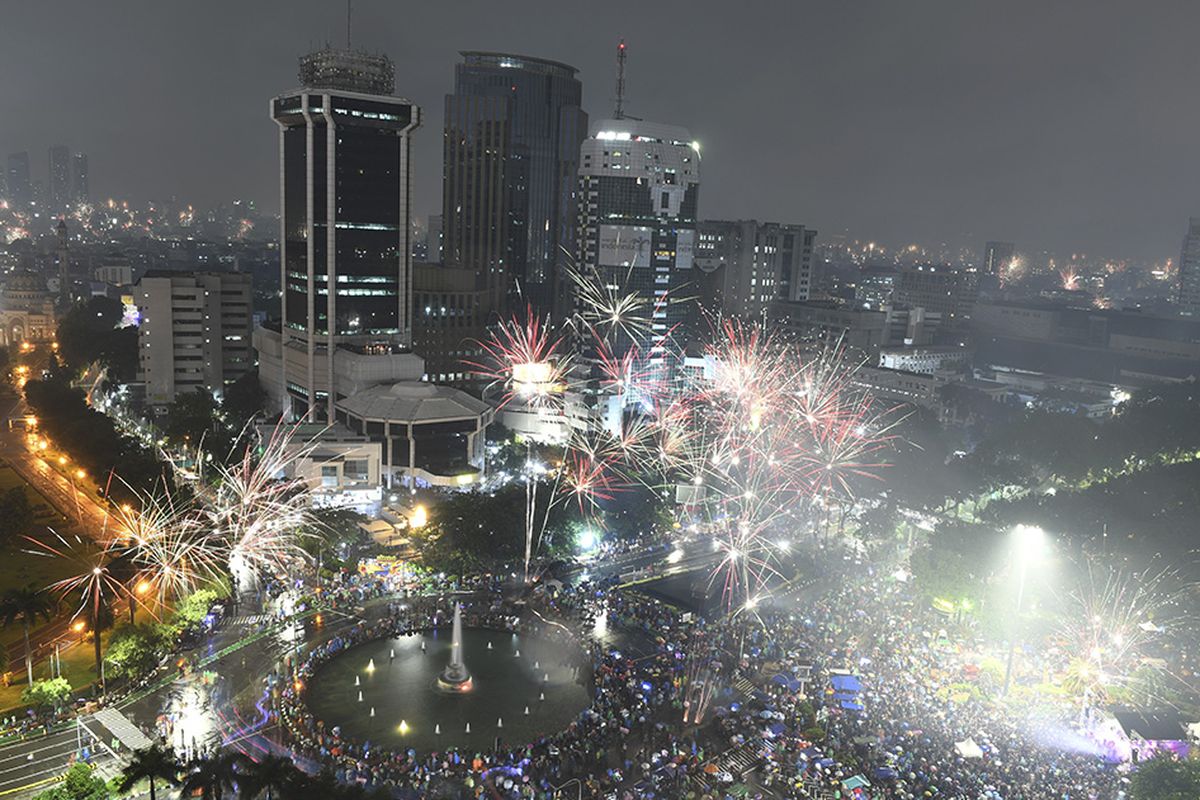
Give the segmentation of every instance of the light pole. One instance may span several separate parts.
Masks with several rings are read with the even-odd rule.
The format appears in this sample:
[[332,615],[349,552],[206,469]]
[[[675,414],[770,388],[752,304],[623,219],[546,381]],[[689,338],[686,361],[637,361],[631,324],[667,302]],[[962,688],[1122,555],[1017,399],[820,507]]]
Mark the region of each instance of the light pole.
[[1039,556],[1044,543],[1045,532],[1039,527],[1023,525],[1018,525],[1013,532],[1013,544],[1018,570],[1018,589],[1005,674],[1002,696],[1006,696],[1010,687],[1014,660],[1020,626],[1020,615],[1028,568],[1031,562]]

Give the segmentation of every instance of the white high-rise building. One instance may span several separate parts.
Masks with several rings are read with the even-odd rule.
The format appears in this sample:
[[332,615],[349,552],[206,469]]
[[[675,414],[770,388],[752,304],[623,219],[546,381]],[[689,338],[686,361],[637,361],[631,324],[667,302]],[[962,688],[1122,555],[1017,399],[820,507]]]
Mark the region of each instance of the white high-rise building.
[[138,334],[139,358],[138,379],[145,383],[147,401],[152,405],[166,405],[187,392],[205,388],[219,397],[225,388],[244,374],[254,365],[251,350],[251,282],[248,274],[221,272],[152,272],[139,281],[133,292],[140,318]]

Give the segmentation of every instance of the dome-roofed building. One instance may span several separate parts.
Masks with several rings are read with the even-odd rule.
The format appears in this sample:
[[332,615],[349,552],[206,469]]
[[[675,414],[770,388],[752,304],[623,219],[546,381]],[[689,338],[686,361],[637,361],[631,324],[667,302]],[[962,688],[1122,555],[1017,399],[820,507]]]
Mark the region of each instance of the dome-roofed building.
[[43,278],[38,274],[27,269],[21,269],[13,272],[4,282],[3,288],[0,292],[0,345],[7,347],[17,346],[22,342],[41,342],[53,339],[56,326],[53,298],[49,291]]
[[352,430],[383,444],[383,470],[388,486],[397,480],[410,485],[463,486],[476,482],[481,475],[484,463],[485,430],[495,417],[492,406],[460,390],[416,381],[403,381],[371,387],[338,401],[336,405],[336,420]]

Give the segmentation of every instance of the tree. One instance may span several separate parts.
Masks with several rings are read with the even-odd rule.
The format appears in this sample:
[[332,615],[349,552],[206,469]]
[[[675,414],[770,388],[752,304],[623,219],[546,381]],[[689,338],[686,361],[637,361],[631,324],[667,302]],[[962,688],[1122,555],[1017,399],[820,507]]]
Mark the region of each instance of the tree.
[[23,487],[14,487],[0,494],[0,539],[11,540],[19,536],[27,534],[34,521],[34,515],[26,493]]
[[263,411],[266,395],[259,380],[257,370],[253,369],[243,375],[226,388],[221,406],[232,426],[239,430]]
[[196,761],[189,765],[188,772],[181,785],[181,796],[189,797],[198,796],[206,800],[222,800],[227,789],[232,789],[241,782],[247,780],[253,764],[248,757],[238,751],[226,750],[211,758]]
[[117,628],[110,639],[104,660],[107,667],[107,674],[120,678],[135,679],[153,670],[160,662],[162,654],[167,651],[163,627],[154,623],[145,623],[140,625],[125,624]]
[[91,602],[90,607],[90,621],[92,628],[92,638],[94,650],[96,674],[101,683],[102,690],[106,690],[105,681],[105,674],[103,668],[103,660],[101,636],[102,632],[112,627],[115,620],[110,601],[106,598],[98,602]]
[[91,766],[82,762],[75,764],[67,771],[61,784],[36,795],[34,800],[108,800],[111,794],[104,780],[95,775]]
[[197,446],[203,441],[205,449],[224,459],[232,443],[232,437],[221,420],[219,407],[212,393],[201,387],[193,391],[179,394],[169,406],[162,427],[166,438],[177,446]]
[[178,785],[181,766],[171,750],[155,744],[135,752],[130,762],[123,771],[117,785],[120,792],[129,792],[136,784],[146,779],[149,783],[150,800],[156,800],[156,780],[160,780],[169,785]]
[[94,362],[101,362],[115,379],[122,381],[132,380],[136,376],[138,354],[137,345],[137,331],[135,327],[119,328],[124,310],[121,302],[105,297],[94,297],[69,309],[59,322],[56,336],[59,346],[59,356],[65,363],[69,372],[78,373]]
[[38,589],[31,584],[23,588],[10,589],[0,599],[0,618],[6,628],[20,618],[23,626],[27,680],[29,684],[33,685],[32,656],[32,649],[30,641],[30,634],[33,624],[40,618],[49,622],[55,611],[57,605],[52,596],[43,590]]
[[267,754],[250,768],[245,793],[247,797],[265,796],[266,800],[274,800],[279,797],[287,797],[306,776],[296,767],[291,759],[273,754]]
[[35,681],[29,686],[22,690],[21,697],[22,702],[43,709],[58,709],[70,696],[72,688],[67,680],[63,676]]
[[1200,796],[1200,763],[1193,761],[1180,761],[1168,755],[1162,755],[1141,764],[1133,774],[1130,786],[1130,797],[1134,800],[1194,800]]

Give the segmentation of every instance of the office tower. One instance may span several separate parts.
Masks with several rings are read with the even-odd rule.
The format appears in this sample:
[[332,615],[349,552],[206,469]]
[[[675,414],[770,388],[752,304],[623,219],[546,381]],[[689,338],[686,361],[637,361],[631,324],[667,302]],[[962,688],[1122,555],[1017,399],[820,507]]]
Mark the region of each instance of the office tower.
[[985,243],[981,272],[986,275],[998,278],[1002,277],[1014,256],[1015,248],[1014,244],[1010,242],[1002,242],[993,241]]
[[[271,104],[271,115],[278,125],[281,178],[281,265],[283,290],[281,342],[267,348],[261,372],[266,386],[285,396],[275,398],[289,415],[334,418],[334,405],[340,397],[336,353],[386,357],[403,353],[411,346],[411,193],[410,136],[420,124],[420,109],[410,101],[394,95],[394,69],[387,56],[324,48],[300,59],[300,88],[276,97]],[[266,377],[272,366],[282,372]],[[269,364],[278,352],[279,364]]]
[[1200,217],[1192,217],[1189,221],[1189,229],[1183,240],[1178,270],[1178,301],[1184,311],[1193,314],[1200,313]]
[[443,217],[444,264],[474,270],[478,288],[484,291],[493,315],[514,311],[528,302],[545,313],[561,302],[567,282],[563,274],[574,243],[575,197],[579,149],[587,130],[587,117],[580,107],[582,88],[573,66],[543,59],[497,53],[468,51],[456,67],[454,92],[445,98]]
[[7,163],[8,189],[11,199],[20,203],[28,203],[34,201],[31,181],[29,156],[27,152],[9,154]]
[[[699,188],[699,150],[683,127],[623,118],[598,121],[581,147],[577,261],[581,274],[622,294],[638,294],[645,315],[650,316],[650,331],[639,347],[640,369],[659,371],[665,380],[676,375],[673,356],[680,341],[698,332],[698,305],[694,299],[694,258]],[[625,409],[640,402],[640,398],[601,389],[598,382],[600,371],[596,353],[589,353],[586,340],[581,343],[581,365],[586,371],[583,403],[593,423],[613,431]],[[612,343],[613,356],[619,359],[630,353],[631,343],[623,338]]]
[[703,221],[698,224],[696,256],[698,296],[707,310],[746,319],[760,319],[777,300],[806,301],[810,294],[813,243],[817,232],[800,225],[758,222],[754,220]]
[[247,372],[253,365],[251,350],[251,280],[248,274],[225,272],[200,272],[150,271],[138,282],[133,292],[140,315],[138,335],[139,358],[138,379],[146,384],[146,400],[153,405],[167,405],[180,395],[199,389],[206,389],[219,396],[225,388]]
[[73,196],[76,203],[85,203],[90,201],[89,168],[87,155],[83,153],[76,153],[73,157],[73,186],[74,192]]
[[69,148],[63,145],[57,145],[49,148],[48,171],[48,198],[49,207],[55,211],[60,211],[66,207],[71,198],[71,158]]

